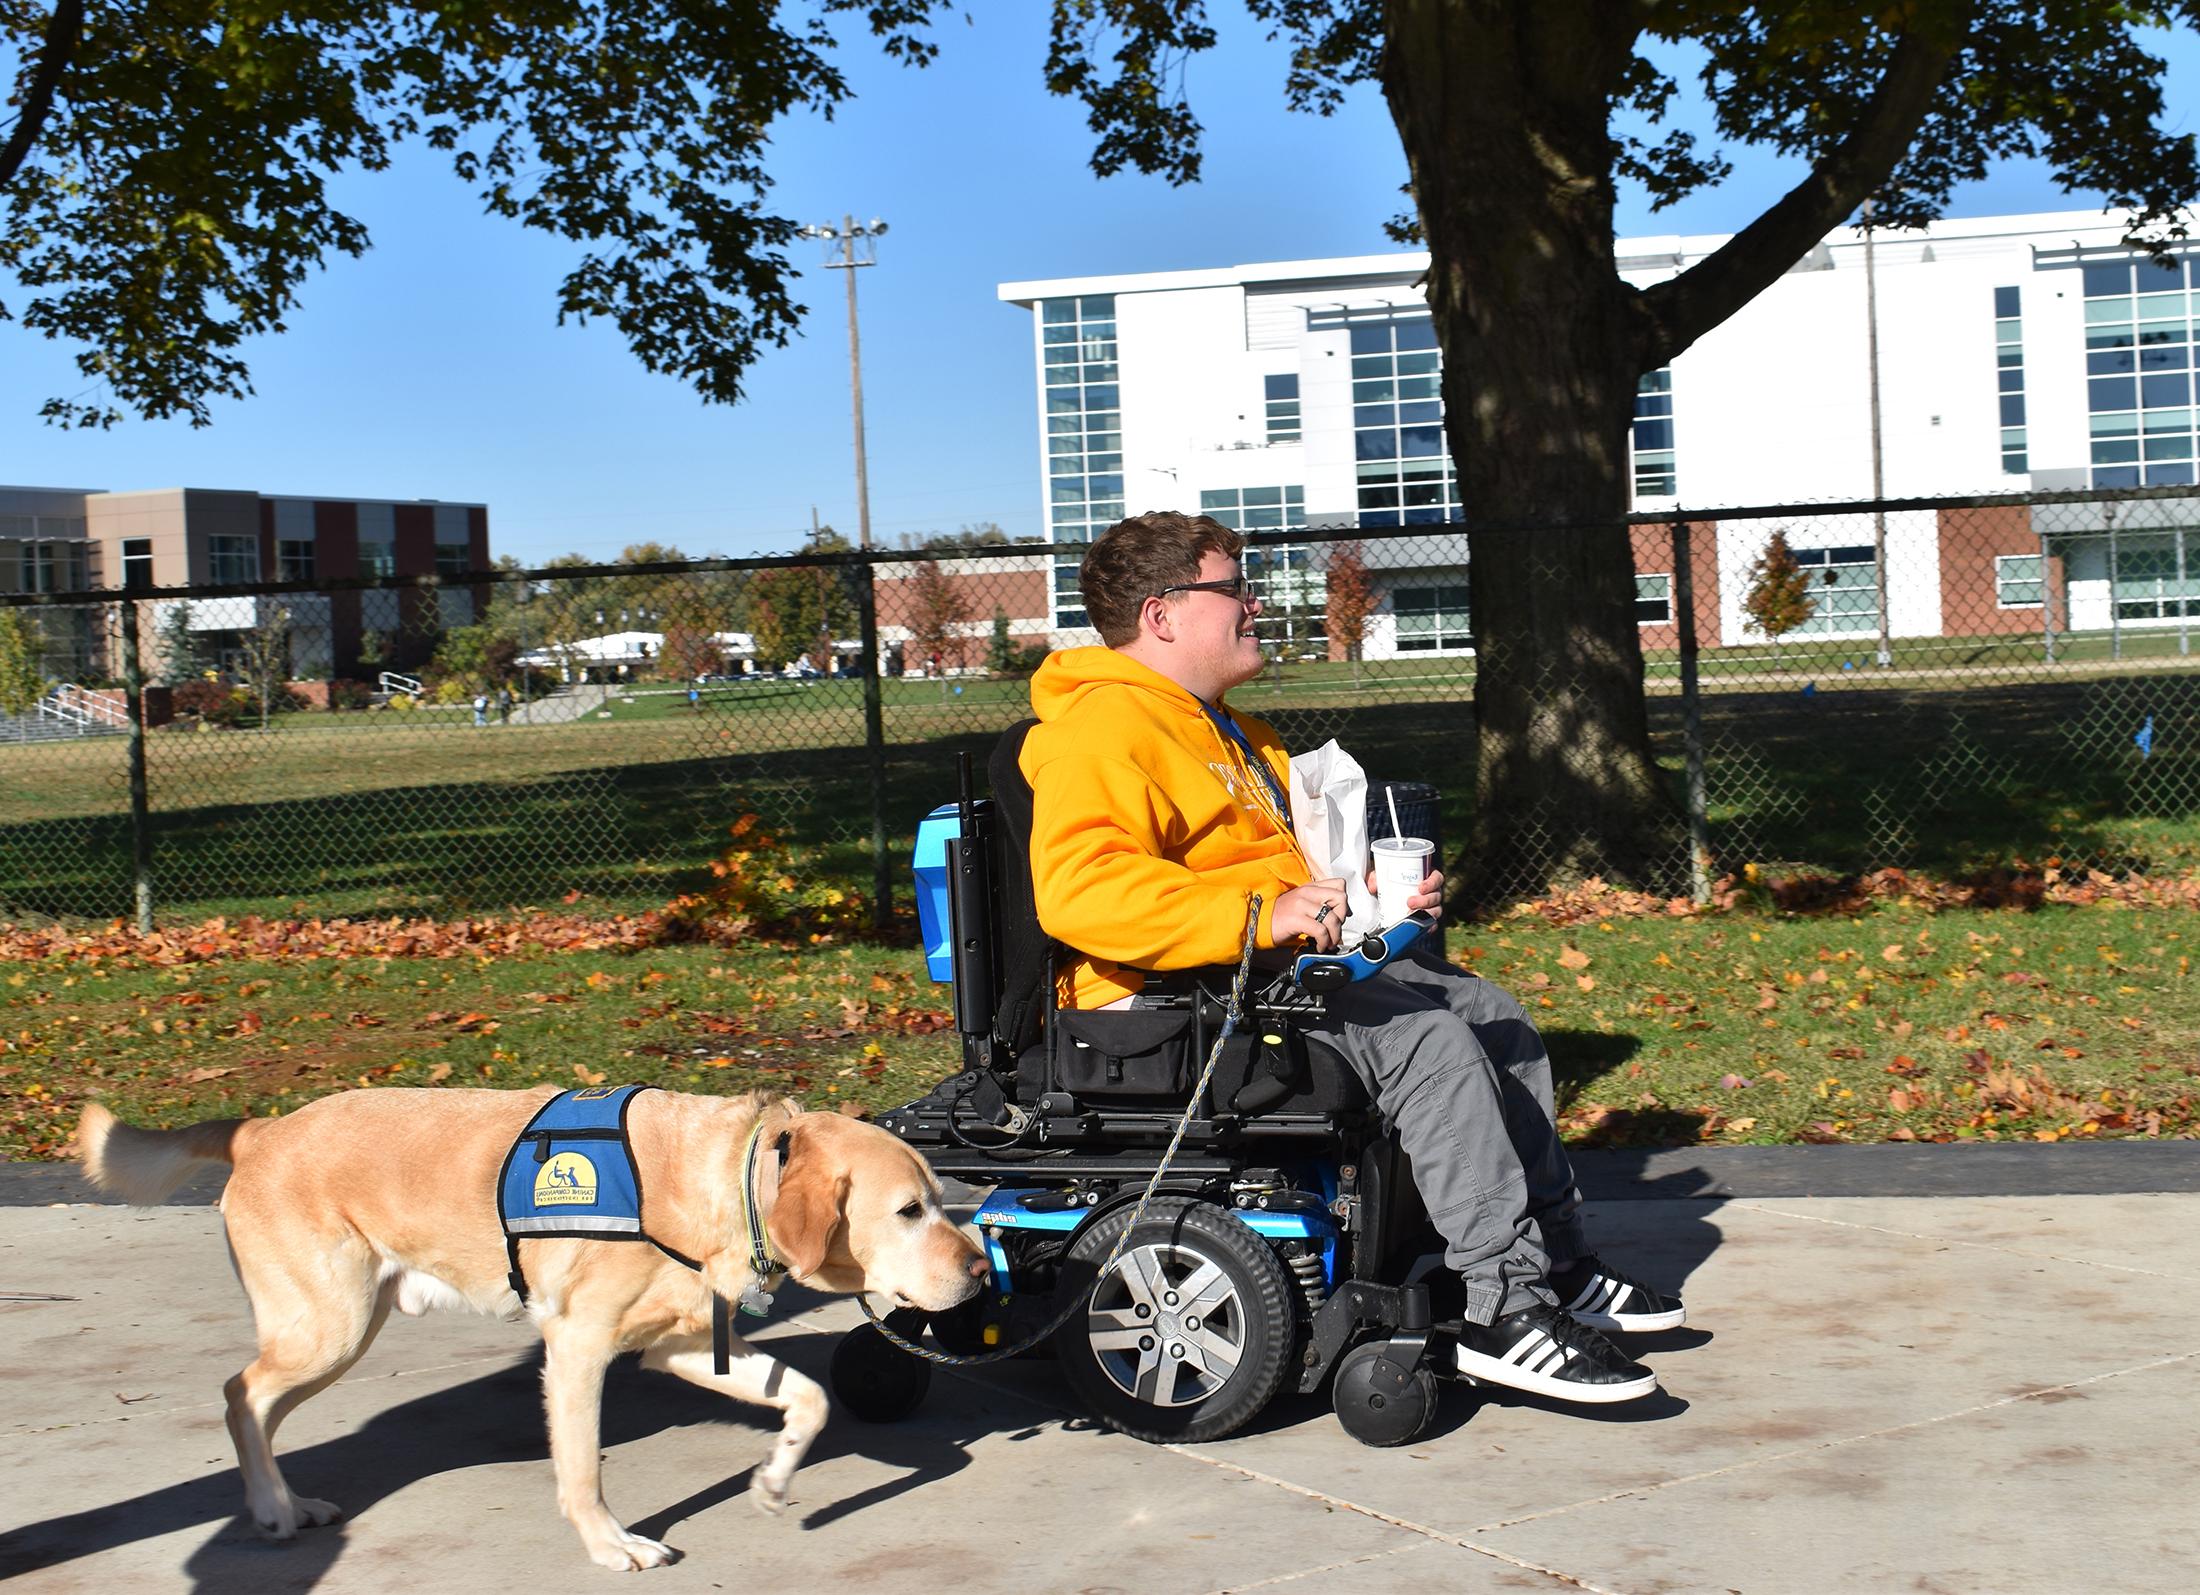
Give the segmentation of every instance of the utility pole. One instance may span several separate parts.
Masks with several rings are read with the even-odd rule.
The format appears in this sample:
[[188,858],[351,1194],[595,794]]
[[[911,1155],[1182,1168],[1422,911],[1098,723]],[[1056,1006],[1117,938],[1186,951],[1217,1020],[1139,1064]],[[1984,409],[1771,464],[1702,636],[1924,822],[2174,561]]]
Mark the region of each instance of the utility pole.
[[1875,604],[1878,614],[1877,664],[1883,668],[1892,664],[1888,612],[1889,604],[1884,497],[1881,400],[1874,249],[1874,200],[1866,198],[1862,206],[1868,333],[1869,396],[1874,534]]
[[850,214],[837,229],[830,223],[799,228],[796,236],[826,242],[826,267],[846,272],[859,546],[866,551],[872,547],[869,511],[857,301],[856,268],[876,265],[876,239],[887,232],[887,224],[875,217],[868,224],[857,224]]

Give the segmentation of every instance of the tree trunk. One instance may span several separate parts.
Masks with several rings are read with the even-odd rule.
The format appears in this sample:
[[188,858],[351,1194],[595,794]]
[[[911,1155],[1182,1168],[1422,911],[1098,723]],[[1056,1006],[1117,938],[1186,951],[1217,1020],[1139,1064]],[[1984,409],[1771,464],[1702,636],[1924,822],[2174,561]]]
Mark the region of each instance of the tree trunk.
[[1669,888],[1688,862],[1675,808],[1649,752],[1629,529],[1629,442],[1639,362],[1632,289],[1615,273],[1609,120],[1612,97],[1634,46],[1633,8],[1603,0],[1391,0],[1384,86],[1406,150],[1432,264],[1426,287],[1441,348],[1447,437],[1469,526],[1472,621],[1476,647],[1477,810],[1469,852],[1453,878],[1473,903],[1597,875],[1626,884]]

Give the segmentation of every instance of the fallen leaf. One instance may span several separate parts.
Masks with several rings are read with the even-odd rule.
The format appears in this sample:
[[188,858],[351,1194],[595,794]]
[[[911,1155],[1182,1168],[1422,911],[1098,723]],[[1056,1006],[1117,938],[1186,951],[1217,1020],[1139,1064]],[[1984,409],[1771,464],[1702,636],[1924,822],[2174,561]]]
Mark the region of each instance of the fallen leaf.
[[1576,986],[1583,992],[1593,991],[1596,987],[1596,980],[1592,975],[1582,974],[1576,977]]
[[1569,945],[1563,946],[1557,960],[1565,968],[1580,970],[1587,967],[1591,961],[1590,956]]
[[429,1083],[439,1083],[450,1076],[453,1071],[453,1067],[448,1061],[437,1063],[431,1070],[428,1076]]
[[606,1077],[603,1071],[591,1071],[585,1065],[577,1063],[572,1066],[573,1072],[584,1084],[592,1086],[602,1084]]
[[236,1073],[236,1067],[203,1067],[189,1072],[181,1078],[187,1083],[199,1083],[216,1079]]
[[1753,1083],[1748,1079],[1733,1073],[1729,1073],[1722,1076],[1718,1083],[1723,1089],[1734,1090],[1747,1088]]
[[1891,963],[1903,962],[1907,956],[1906,951],[1902,945],[1898,943],[1888,945],[1883,948],[1881,954],[1882,959]]

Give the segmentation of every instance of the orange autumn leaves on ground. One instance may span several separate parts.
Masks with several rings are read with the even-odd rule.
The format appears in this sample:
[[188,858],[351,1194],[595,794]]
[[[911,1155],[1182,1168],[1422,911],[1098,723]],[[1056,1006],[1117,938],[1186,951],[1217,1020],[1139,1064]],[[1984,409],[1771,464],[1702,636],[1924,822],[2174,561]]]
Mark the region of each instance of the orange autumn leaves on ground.
[[1464,961],[1519,996],[1548,1038],[1561,1083],[1561,1124],[1573,1140],[1600,1145],[1671,1145],[1699,1141],[1992,1140],[2187,1135],[2200,1131],[2200,1015],[2183,912],[2105,910],[1935,915],[1912,908],[1831,921],[1737,916],[1576,923],[1557,936],[1520,917],[1479,928]]

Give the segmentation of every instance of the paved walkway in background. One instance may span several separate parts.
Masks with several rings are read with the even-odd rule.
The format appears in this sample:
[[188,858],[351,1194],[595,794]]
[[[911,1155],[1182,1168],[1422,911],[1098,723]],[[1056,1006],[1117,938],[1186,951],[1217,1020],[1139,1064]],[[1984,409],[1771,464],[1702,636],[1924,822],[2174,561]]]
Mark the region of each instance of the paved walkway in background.
[[[1077,1418],[1050,1363],[939,1374],[916,1417],[886,1428],[835,1417],[799,1477],[790,1514],[767,1520],[743,1499],[745,1473],[770,1447],[764,1414],[622,1364],[606,1397],[607,1490],[615,1512],[686,1556],[640,1578],[648,1590],[879,1590],[987,1595],[1241,1591],[1840,1592],[2174,1592],[2190,1589],[2200,1506],[2200,1144],[2072,1148],[1835,1148],[1583,1159],[1596,1234],[1650,1277],[1685,1282],[1693,1326],[1639,1342],[1665,1387],[1654,1399],[1593,1413],[1449,1388],[1434,1431],[1397,1451],[1361,1448],[1315,1400],[1282,1399],[1252,1431],[1212,1444],[1152,1448]],[[445,1314],[393,1322],[359,1368],[288,1420],[279,1446],[294,1487],[344,1504],[349,1520],[275,1547],[244,1525],[219,1386],[250,1354],[248,1323],[211,1208],[0,1206],[0,1378],[11,1399],[0,1433],[0,1576],[29,1591],[567,1591],[611,1583],[557,1516],[540,1410],[538,1344],[524,1326]],[[792,1291],[760,1340],[818,1377],[856,1309]],[[50,1201],[54,1172],[6,1169],[0,1201]]]
[[620,689],[608,685],[584,684],[564,688],[551,696],[514,706],[509,724],[543,725],[569,722],[581,718],[602,706]]

